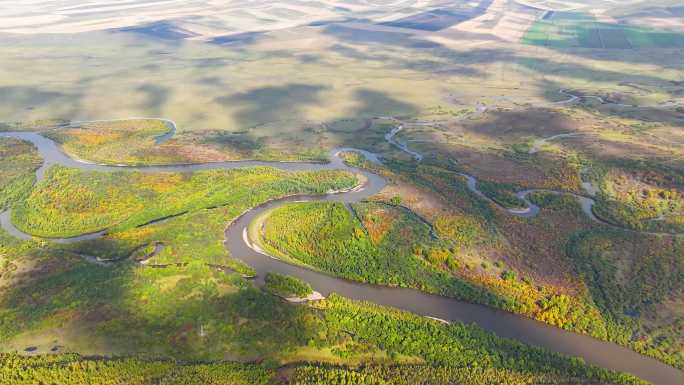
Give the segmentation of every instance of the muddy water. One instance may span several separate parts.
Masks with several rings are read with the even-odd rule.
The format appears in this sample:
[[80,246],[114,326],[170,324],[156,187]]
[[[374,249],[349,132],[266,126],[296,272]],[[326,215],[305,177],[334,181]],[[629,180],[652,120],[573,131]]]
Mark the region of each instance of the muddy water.
[[326,296],[334,292],[349,298],[368,301],[409,311],[417,314],[445,320],[473,323],[500,336],[511,338],[533,345],[543,347],[555,352],[581,357],[588,363],[613,370],[627,372],[659,385],[684,385],[684,372],[615,344],[601,341],[582,335],[562,330],[525,317],[479,305],[468,303],[454,299],[424,293],[413,289],[393,288],[365,284],[337,278],[278,260],[251,248],[246,234],[249,223],[265,211],[282,205],[289,202],[320,200],[352,203],[371,195],[382,187],[370,178],[370,182],[365,189],[354,193],[320,197],[294,197],[272,202],[249,211],[233,223],[226,231],[226,246],[231,250],[231,255],[254,267],[257,273],[257,284],[263,284],[263,277],[268,272],[276,272],[297,277],[311,284],[312,288]]
[[[107,172],[124,170],[147,172],[178,171],[190,171],[255,166],[268,166],[292,170],[345,169],[363,174],[367,179],[363,187],[347,192],[322,196],[298,196],[273,201],[248,211],[227,228],[225,244],[233,256],[242,260],[254,267],[257,272],[257,284],[263,283],[263,278],[266,272],[277,272],[298,277],[311,284],[314,290],[326,295],[334,292],[353,299],[364,300],[413,312],[417,314],[452,321],[472,322],[485,329],[500,335],[569,355],[582,357],[589,363],[612,370],[627,372],[659,385],[684,385],[684,372],[620,346],[556,328],[525,317],[453,299],[424,293],[413,289],[393,288],[370,285],[344,280],[283,262],[251,249],[246,233],[248,224],[262,212],[289,202],[307,200],[319,200],[351,203],[370,197],[385,187],[385,180],[378,175],[348,167],[334,153],[330,164],[243,161],[202,164],[138,167],[96,165],[75,160],[64,154],[54,142],[35,133],[0,133],[0,136],[10,136],[30,141],[35,144],[46,162],[37,173],[40,179],[46,167],[55,164],[82,169]],[[3,227],[11,226],[10,213],[5,211],[0,217]],[[468,181],[477,192],[476,180],[471,176]],[[532,213],[521,213],[528,216]]]

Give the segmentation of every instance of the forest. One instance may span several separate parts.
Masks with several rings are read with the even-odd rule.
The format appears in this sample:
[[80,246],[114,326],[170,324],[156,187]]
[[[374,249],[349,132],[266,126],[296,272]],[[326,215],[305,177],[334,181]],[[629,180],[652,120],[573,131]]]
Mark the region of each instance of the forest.
[[299,364],[281,365],[271,360],[258,365],[224,362],[207,362],[199,363],[124,357],[107,359],[85,358],[72,354],[25,356],[9,353],[0,354],[0,372],[5,374],[0,381],[23,381],[27,383],[53,383],[61,381],[77,384],[95,378],[106,384],[173,384],[190,383],[217,384],[221,383],[282,384],[440,384],[459,383],[481,385],[493,383],[512,384],[646,384],[631,376],[612,372],[587,365],[580,360],[566,357],[497,337],[474,326],[455,323],[449,325],[401,311],[391,310],[367,303],[348,300],[333,294],[329,299],[312,305],[323,314],[318,331],[308,345],[344,344],[348,346],[356,343],[387,351],[392,361],[408,356],[413,356],[423,361],[422,365],[370,364],[360,366]]
[[327,170],[312,172],[289,172],[266,167],[241,168],[229,170],[213,170],[190,173],[160,173],[122,172],[102,173],[55,166],[48,170],[45,179],[41,181],[25,200],[16,204],[12,214],[14,224],[26,233],[43,237],[68,237],[107,229],[112,232],[146,224],[152,221],[202,209],[225,205],[238,204],[244,207],[252,207],[268,199],[298,193],[315,194],[354,186],[357,182],[355,176],[345,171]]
[[534,284],[497,261],[493,266],[485,266],[486,270],[500,271],[500,274],[468,275],[469,266],[460,259],[461,251],[476,242],[483,231],[481,225],[465,217],[453,216],[441,216],[436,219],[434,233],[430,225],[420,221],[411,211],[383,203],[364,202],[351,205],[351,210],[341,204],[314,202],[287,205],[274,210],[264,222],[262,242],[265,249],[272,253],[338,276],[369,283],[412,288],[498,307],[510,311],[521,313],[559,327],[582,332],[602,338],[610,338],[609,326],[598,310],[591,304]]
[[678,233],[684,233],[684,193],[680,187],[684,180],[684,174],[673,169],[666,169],[662,166],[648,163],[623,162],[616,164],[610,163],[597,168],[594,172],[595,177],[598,181],[598,203],[594,209],[598,216],[610,222],[633,230]]
[[[472,361],[452,362],[425,348],[397,346],[393,337],[387,341],[363,338],[363,330],[349,331],[331,317],[345,301],[328,308],[338,297],[309,307],[289,307],[277,298],[254,289],[239,276],[253,274],[249,267],[230,257],[221,243],[226,223],[250,207],[274,197],[297,193],[316,193],[353,186],[357,179],[345,172],[288,173],[268,168],[188,173],[96,173],[53,167],[25,200],[15,205],[15,216],[34,219],[66,209],[68,215],[38,224],[51,236],[81,233],[85,230],[109,229],[105,238],[69,245],[9,241],[3,244],[4,254],[18,256],[17,265],[21,267],[21,257],[42,261],[50,268],[7,290],[0,300],[0,337],[10,349],[22,350],[23,332],[41,333],[52,328],[84,328],[80,342],[68,344],[82,350],[84,341],[104,339],[115,354],[145,354],[151,349],[163,355],[186,360],[218,360],[228,351],[246,359],[267,358],[268,364],[286,365],[303,357],[328,364],[356,363],[405,365],[424,362],[439,368],[437,378],[461,378],[465,373],[452,368],[473,367],[475,362],[485,369],[473,383],[485,383],[496,377],[510,381],[584,383],[607,381],[606,374],[546,372],[538,367],[524,369],[524,364],[506,374],[498,353],[478,356]],[[469,199],[480,218],[467,212],[436,216],[429,221],[409,209],[399,198],[348,205],[333,203],[300,203],[281,207],[266,217],[262,241],[268,251],[323,271],[364,282],[416,288],[525,314],[553,325],[625,344],[677,366],[681,364],[675,329],[650,327],[636,346],[630,335],[634,327],[602,306],[593,287],[575,296],[538,284],[502,259],[476,266],[460,258],[474,248],[490,243],[500,224],[499,214],[486,204],[470,196],[461,179],[433,164],[416,171],[428,187],[449,183],[448,194],[458,199]],[[88,265],[77,256],[95,250],[102,259],[140,258],[161,243],[164,247],[149,262],[151,269],[124,263],[109,269]],[[321,376],[356,378],[362,368],[316,367],[296,378],[299,383],[316,383]],[[570,198],[537,193],[530,198],[550,210],[576,210]],[[269,280],[274,293],[309,291],[305,284],[271,276]],[[677,285],[667,284],[646,303],[662,301]],[[402,381],[388,374],[367,374],[377,381]],[[341,318],[363,313],[349,307]],[[457,345],[446,356],[466,349]],[[326,318],[321,322],[316,315],[323,309]],[[58,345],[39,347],[43,353]],[[120,202],[111,202],[113,196],[124,197]],[[634,293],[653,285],[649,281]],[[657,273],[660,267],[646,266]],[[675,274],[668,282],[682,278]]]
[[265,275],[265,282],[264,289],[267,291],[279,296],[287,298],[290,297],[294,297],[303,298],[313,293],[311,286],[307,283],[295,277],[270,272]]
[[412,213],[406,210],[381,203],[366,202],[354,204],[349,208],[340,203],[311,202],[283,206],[273,211],[264,222],[261,241],[265,249],[316,269],[349,279],[376,284],[405,287],[410,287],[451,296],[486,296],[487,294],[451,276],[433,265],[447,263],[439,258],[442,247],[437,240],[432,238],[430,226],[422,222]]
[[21,201],[31,190],[35,181],[35,170],[39,168],[43,161],[38,154],[34,146],[30,143],[10,138],[0,138],[0,212],[8,208],[13,204]]
[[138,358],[118,358],[110,359],[86,358],[73,354],[68,354],[41,356],[22,356],[15,353],[0,354],[0,384],[5,385],[34,384],[62,384],[79,385],[83,384],[114,385],[153,385],[218,385],[222,384],[241,385],[267,385],[274,374],[273,370],[259,365],[235,363],[183,363],[170,360],[151,361]]
[[[680,293],[684,288],[684,261],[681,257],[684,253],[684,239],[680,238],[669,239],[644,236],[633,237],[612,229],[598,232],[585,232],[576,234],[568,246],[568,254],[572,259],[579,273],[587,283],[594,301],[604,314],[625,329],[624,338],[635,350],[651,355],[680,368],[684,368],[684,324],[681,320],[673,322],[659,314],[666,314],[676,311],[677,302],[672,300],[674,293]],[[630,334],[637,337],[626,338]]]
[[[634,250],[647,250],[649,246],[661,244],[671,246],[653,248],[649,260],[659,269],[665,270],[663,284],[642,283],[639,290],[651,290],[655,285],[660,296],[646,298],[654,314],[671,314],[678,305],[674,299],[681,289],[666,283],[678,279],[681,269],[668,255],[675,255],[679,238],[666,237],[654,243],[659,237],[637,237],[632,233],[597,225],[588,219],[572,196],[537,192],[528,196],[532,202],[542,207],[541,214],[533,218],[517,218],[503,213],[468,190],[463,179],[457,176],[452,165],[437,158],[426,158],[421,164],[389,159],[379,171],[393,180],[406,180],[424,187],[449,201],[459,212],[454,215],[433,215],[431,222],[439,238],[449,240],[459,246],[448,253],[433,255],[432,261],[446,260],[446,264],[433,265],[456,276],[469,285],[481,288],[498,297],[496,302],[488,302],[488,296],[468,296],[458,297],[469,301],[483,303],[528,316],[559,327],[588,334],[594,337],[618,343],[682,368],[684,363],[680,338],[682,323],[680,318],[637,317],[631,311],[618,315],[602,306],[602,296],[623,296],[619,291],[607,291],[596,285],[593,270],[577,264],[577,239],[583,239],[582,234],[604,234],[607,239],[638,239],[639,246],[633,249],[623,250],[611,241],[609,249],[614,256],[616,265],[625,264],[619,258],[630,260]],[[571,287],[545,284],[535,272],[550,264],[566,272],[562,275],[571,279]],[[639,177],[654,185],[662,186],[667,184],[661,172],[653,164],[641,164]],[[600,180],[609,174],[599,171],[613,163],[592,162],[587,174],[588,179]],[[505,255],[500,259],[472,260],[472,255],[483,249],[490,255]],[[348,155],[349,160],[360,166],[375,169],[379,167],[363,160],[363,156]],[[534,261],[532,269],[520,265],[519,259]],[[599,194],[596,207],[600,210],[605,198]],[[640,282],[644,277],[635,275],[634,282]],[[648,273],[652,278],[659,275]]]

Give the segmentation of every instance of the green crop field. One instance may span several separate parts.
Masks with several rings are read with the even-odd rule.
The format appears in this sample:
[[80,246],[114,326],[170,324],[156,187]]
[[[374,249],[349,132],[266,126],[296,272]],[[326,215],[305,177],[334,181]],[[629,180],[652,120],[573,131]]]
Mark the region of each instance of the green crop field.
[[684,34],[625,25],[597,22],[591,15],[567,12],[552,12],[550,17],[536,21],[525,34],[522,41],[526,44],[545,46],[553,48],[619,49],[668,48],[678,48],[684,46]]

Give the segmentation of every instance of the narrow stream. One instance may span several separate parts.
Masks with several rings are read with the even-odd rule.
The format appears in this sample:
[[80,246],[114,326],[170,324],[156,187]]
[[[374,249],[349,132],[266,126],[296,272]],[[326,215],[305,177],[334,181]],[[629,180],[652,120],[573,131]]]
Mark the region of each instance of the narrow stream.
[[[311,284],[314,290],[326,295],[334,292],[353,299],[364,300],[413,312],[422,315],[450,321],[474,322],[479,326],[496,334],[565,354],[584,358],[586,362],[609,369],[631,373],[655,384],[662,385],[684,385],[684,372],[615,344],[559,329],[526,317],[450,298],[427,294],[418,290],[370,285],[341,279],[286,263],[256,251],[248,244],[247,227],[255,217],[266,210],[294,201],[332,201],[350,203],[357,202],[378,193],[387,184],[381,176],[345,165],[338,155],[338,151],[351,149],[337,149],[332,151],[330,163],[302,163],[250,161],[239,161],[181,165],[147,166],[115,166],[94,164],[76,160],[66,155],[55,142],[36,133],[24,132],[4,132],[0,137],[12,137],[29,141],[35,145],[45,162],[37,172],[38,180],[42,179],[47,167],[57,164],[63,166],[103,172],[124,171],[155,172],[186,172],[202,170],[257,166],[268,166],[286,170],[306,170],[341,169],[363,174],[367,180],[361,188],[346,192],[321,196],[298,196],[275,200],[250,210],[234,221],[225,231],[225,244],[233,257],[243,260],[257,270],[257,284],[262,284],[264,275],[268,272],[277,272],[298,277]],[[11,212],[5,211],[0,217],[3,229],[21,238],[30,238],[30,235],[22,233],[11,224]],[[476,178],[465,174],[472,191],[479,195],[484,196],[476,187]],[[535,215],[539,208],[528,202],[529,211],[516,213],[525,216]],[[376,154],[361,151],[372,161],[378,161]],[[66,238],[54,241],[71,242],[82,238]],[[103,232],[84,235],[90,237],[102,236]],[[524,200],[531,190],[520,195]]]
[[[481,198],[488,201],[498,208],[506,212],[511,215],[528,218],[536,216],[540,211],[540,207],[529,200],[529,195],[537,192],[561,195],[566,195],[574,197],[578,202],[583,213],[593,221],[609,227],[629,232],[650,235],[659,235],[679,237],[684,236],[684,233],[657,232],[633,230],[607,221],[600,218],[595,214],[593,209],[596,202],[591,196],[596,195],[597,191],[592,182],[582,182],[582,186],[587,195],[584,195],[571,192],[546,189],[528,189],[519,191],[515,193],[516,197],[525,203],[525,207],[521,208],[509,208],[503,206],[482,192],[478,187],[478,181],[476,177],[466,173],[461,172],[457,174],[466,179],[466,186],[472,193]],[[403,125],[399,125],[385,135],[386,141],[402,151],[408,154],[419,162],[424,158],[423,154],[410,149],[407,145],[394,138],[403,128]],[[576,136],[581,134],[559,134],[540,140],[545,141],[566,137]]]

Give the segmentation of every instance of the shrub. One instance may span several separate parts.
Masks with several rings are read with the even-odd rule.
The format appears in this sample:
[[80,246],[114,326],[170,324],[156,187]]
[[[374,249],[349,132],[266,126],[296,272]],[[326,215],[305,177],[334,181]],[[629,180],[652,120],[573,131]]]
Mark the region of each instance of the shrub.
[[506,270],[501,273],[501,278],[507,281],[514,280],[516,279],[516,273],[512,271],[508,270]]
[[297,278],[276,273],[268,272],[265,277],[265,289],[270,292],[276,295],[286,297],[290,297],[294,296],[299,297],[305,297],[313,293],[311,286]]

